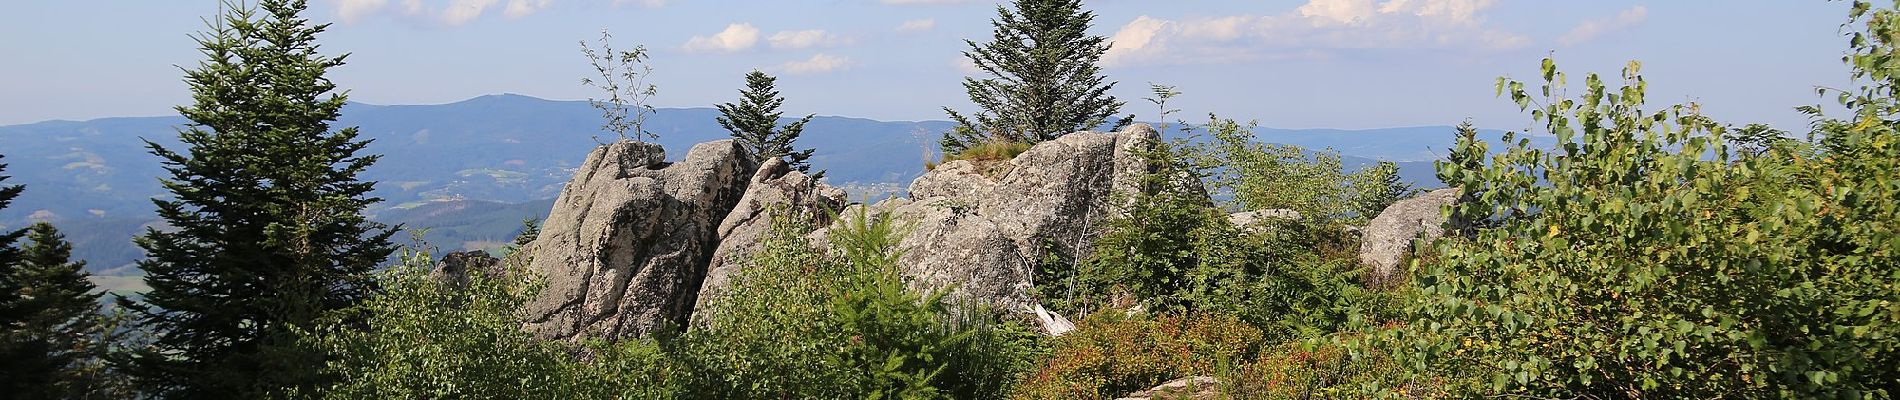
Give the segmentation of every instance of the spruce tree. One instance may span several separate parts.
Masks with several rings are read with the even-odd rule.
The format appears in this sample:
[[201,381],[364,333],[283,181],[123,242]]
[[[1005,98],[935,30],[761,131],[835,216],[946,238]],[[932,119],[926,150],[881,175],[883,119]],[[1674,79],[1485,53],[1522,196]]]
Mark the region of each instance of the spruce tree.
[[[1014,10],[998,5],[992,41],[982,44],[966,40],[971,49],[963,53],[976,67],[992,77],[981,79],[966,77],[964,86],[970,99],[982,110],[968,116],[943,108],[958,125],[946,135],[940,144],[946,152],[956,152],[990,141],[1039,142],[1072,132],[1097,128],[1118,112],[1124,103],[1106,93],[1116,84],[1105,80],[1096,64],[1109,47],[1104,38],[1086,34],[1095,15],[1091,12],[1081,10],[1081,0],[1016,0]],[[1123,117],[1117,124],[1117,130],[1131,120]]]
[[394,250],[388,238],[395,231],[366,220],[361,211],[381,199],[367,196],[374,184],[356,178],[379,157],[357,154],[367,145],[354,128],[330,129],[346,99],[323,74],[345,59],[320,55],[314,38],[328,27],[298,17],[308,4],[305,0],[260,0],[255,8],[233,5],[206,34],[196,37],[207,59],[185,74],[195,102],[176,109],[192,123],[177,132],[187,149],[177,152],[147,140],[149,150],[162,159],[169,176],[162,183],[171,196],[153,201],[170,230],[149,229],[135,241],[148,255],[139,264],[151,289],[140,301],[121,301],[155,337],[151,347],[131,357],[129,369],[144,388],[163,398],[259,398],[287,388],[307,388],[320,383],[315,373],[323,361],[320,353],[298,346],[294,327],[309,328],[321,314],[355,305],[376,291],[370,272]]
[[[20,289],[19,285],[11,279],[12,273],[19,265],[19,251],[14,245],[26,232],[22,229],[14,229],[8,230],[0,229],[0,329],[11,329],[14,324],[23,319],[22,311],[17,307]],[[21,185],[0,185],[0,210],[4,210],[25,188]],[[0,183],[4,183],[11,176],[3,175],[8,164],[0,163]],[[0,357],[12,356],[11,348],[0,348]],[[4,160],[4,155],[0,155],[0,160]],[[0,346],[7,345],[0,342]]]
[[[31,314],[22,302],[25,298],[22,294],[23,285],[18,280],[18,273],[22,268],[21,251],[15,244],[26,232],[22,229],[0,230],[0,369],[0,373],[9,378],[0,380],[6,382],[0,389],[10,393],[32,383],[23,378],[13,378],[17,372],[44,368],[37,365],[21,362],[34,359],[28,355],[42,350],[30,346],[21,334]],[[0,185],[0,210],[4,210],[23,190],[22,185]],[[11,177],[3,174],[7,165],[0,162],[0,184]]]
[[775,88],[776,78],[755,70],[746,75],[747,88],[741,91],[741,99],[737,102],[716,105],[722,115],[716,121],[731,134],[754,161],[760,163],[770,159],[782,157],[794,168],[800,171],[809,171],[808,159],[814,154],[812,149],[794,150],[793,145],[802,132],[803,128],[814,116],[808,115],[779,129],[778,122],[783,113],[779,109],[785,100]]
[[103,354],[99,300],[102,295],[88,279],[83,262],[71,261],[72,246],[54,226],[41,222],[27,229],[26,242],[19,252],[19,263],[10,272],[8,277],[20,287],[17,307],[24,311],[24,318],[6,332],[6,340],[22,352],[0,361],[0,374],[10,377],[0,388],[16,398],[64,399],[90,397],[103,383],[95,371],[83,371],[86,367],[97,362]]

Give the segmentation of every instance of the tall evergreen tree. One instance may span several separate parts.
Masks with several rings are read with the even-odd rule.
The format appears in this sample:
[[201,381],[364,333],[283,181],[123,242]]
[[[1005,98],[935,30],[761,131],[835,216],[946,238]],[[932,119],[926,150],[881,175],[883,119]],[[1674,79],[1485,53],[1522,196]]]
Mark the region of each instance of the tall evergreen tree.
[[375,292],[371,271],[392,252],[391,230],[367,220],[361,212],[379,199],[367,196],[374,184],[356,178],[379,157],[356,154],[367,146],[354,128],[330,129],[346,99],[323,74],[346,58],[319,55],[315,37],[328,27],[299,18],[307,0],[260,0],[255,9],[238,5],[217,18],[212,31],[197,38],[207,59],[185,75],[195,103],[176,109],[193,123],[178,132],[187,149],[181,153],[147,141],[150,151],[162,159],[170,176],[162,183],[172,196],[154,201],[159,215],[174,229],[150,229],[135,241],[148,255],[139,264],[151,289],[141,301],[120,300],[155,337],[151,347],[131,357],[129,369],[144,387],[160,397],[205,398],[258,398],[280,389],[317,385],[321,354],[298,346],[292,327],[308,327],[323,313],[353,306]]
[[[28,355],[40,350],[32,347],[19,333],[23,330],[30,315],[29,309],[24,306],[23,286],[17,276],[23,265],[20,249],[15,245],[26,232],[22,229],[0,230],[0,369],[0,373],[8,377],[0,389],[11,391],[30,384],[25,378],[13,379],[15,372],[41,368],[38,366],[14,361],[33,359]],[[24,190],[22,185],[0,185],[0,210],[5,209]],[[11,177],[3,174],[7,164],[0,163],[0,182],[4,182]]]
[[776,78],[755,70],[746,75],[747,88],[741,91],[741,99],[737,102],[716,105],[722,115],[716,121],[730,133],[756,162],[782,157],[798,171],[809,171],[808,159],[814,154],[812,149],[794,150],[793,144],[802,132],[803,128],[814,116],[808,115],[779,129],[778,121],[783,115],[779,109],[785,100],[775,88]]
[[[945,111],[959,125],[944,136],[941,145],[946,152],[956,152],[987,141],[1001,140],[1034,143],[1072,132],[1097,128],[1118,112],[1124,103],[1106,93],[1116,84],[1105,80],[1096,64],[1109,47],[1103,37],[1087,35],[1095,14],[1081,9],[1081,0],[1015,0],[1013,10],[998,5],[992,41],[982,44],[966,40],[971,49],[963,53],[976,67],[992,77],[983,79],[966,77],[964,84],[969,97],[982,111],[967,116],[945,107]],[[1127,124],[1130,119],[1122,118],[1115,128]]]
[[[12,229],[10,230],[0,230],[0,329],[12,329],[13,325],[24,318],[22,311],[17,305],[19,297],[20,287],[11,277],[14,270],[18,268],[20,256],[15,244],[26,232],[22,229]],[[25,188],[21,185],[0,185],[0,210],[4,210]],[[3,174],[8,164],[0,163],[0,184],[11,177]],[[12,348],[0,348],[0,357],[12,356]],[[0,160],[4,160],[4,155],[0,155]],[[1,342],[0,346],[6,346]]]
[[8,275],[20,288],[16,305],[26,313],[19,323],[6,329],[6,340],[22,352],[0,361],[0,373],[9,377],[0,388],[16,398],[62,399],[71,398],[88,398],[101,388],[103,381],[96,371],[87,371],[86,366],[96,363],[103,354],[99,300],[102,295],[89,280],[83,262],[71,261],[72,246],[54,226],[42,222],[29,227],[26,237],[29,241],[19,250],[20,261]]

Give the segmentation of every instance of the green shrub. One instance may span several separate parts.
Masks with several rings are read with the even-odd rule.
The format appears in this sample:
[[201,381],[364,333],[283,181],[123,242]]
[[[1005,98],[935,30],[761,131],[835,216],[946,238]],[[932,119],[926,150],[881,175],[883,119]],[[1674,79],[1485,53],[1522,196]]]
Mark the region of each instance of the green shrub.
[[[1841,96],[1855,114],[1850,120],[1816,119],[1818,141],[1812,147],[1784,140],[1761,152],[1733,152],[1724,142],[1726,128],[1696,113],[1695,106],[1676,106],[1657,112],[1642,110],[1646,85],[1632,62],[1619,89],[1606,88],[1597,76],[1587,76],[1581,99],[1561,98],[1563,75],[1545,59],[1541,100],[1530,95],[1523,83],[1500,79],[1499,89],[1528,110],[1557,140],[1556,150],[1537,150],[1520,140],[1486,162],[1439,164],[1441,178],[1462,188],[1467,200],[1454,209],[1454,219],[1480,222],[1470,239],[1447,241],[1437,249],[1438,263],[1416,267],[1422,298],[1409,308],[1413,323],[1397,332],[1407,363],[1420,373],[1476,376],[1482,380],[1468,392],[1532,397],[1661,398],[1885,398],[1900,389],[1900,286],[1900,223],[1900,131],[1896,131],[1891,33],[1896,27],[1892,9],[1865,15],[1866,3],[1857,3],[1857,12],[1877,35],[1854,32],[1856,76],[1873,78],[1873,86]],[[1484,144],[1462,140],[1456,154],[1485,154]]]
[[1258,123],[1240,124],[1234,120],[1210,115],[1210,122],[1201,128],[1208,136],[1186,148],[1182,156],[1204,172],[1211,190],[1231,196],[1237,208],[1244,210],[1286,209],[1295,211],[1304,217],[1325,220],[1341,219],[1357,222],[1369,219],[1389,204],[1412,193],[1410,185],[1399,181],[1396,164],[1385,162],[1351,173],[1344,170],[1338,153],[1332,150],[1312,151],[1299,146],[1258,142],[1253,134]]
[[1022,399],[1090,399],[1113,398],[1184,376],[1211,375],[1230,369],[1253,355],[1261,339],[1260,331],[1234,317],[1220,314],[1166,315],[1156,317],[1130,316],[1115,310],[1104,310],[1083,320],[1074,331],[1053,340],[1052,353],[1018,389],[1014,397]]
[[1257,358],[1228,373],[1218,376],[1223,393],[1234,398],[1265,399],[1363,398],[1374,397],[1381,388],[1390,388],[1392,393],[1407,398],[1448,398],[1435,380],[1408,381],[1403,368],[1383,351],[1354,351],[1351,346],[1342,346],[1342,342],[1349,343],[1357,339],[1349,337],[1329,337],[1316,340],[1285,343],[1262,350]]
[[829,233],[830,251],[819,253],[804,237],[804,218],[775,218],[774,232],[766,241],[765,249],[734,278],[732,288],[709,305],[705,328],[687,333],[676,351],[682,365],[690,367],[688,390],[693,396],[723,398],[1001,398],[1035,356],[1034,332],[1017,324],[997,323],[991,312],[975,307],[955,307],[943,298],[947,291],[920,294],[909,290],[898,270],[896,245],[905,229],[887,214],[869,215],[860,208]]
[[1148,309],[1160,313],[1209,312],[1232,314],[1266,331],[1271,342],[1330,334],[1355,321],[1377,321],[1391,318],[1392,294],[1363,289],[1358,271],[1357,244],[1340,219],[1307,218],[1294,220],[1269,219],[1248,227],[1234,226],[1220,210],[1211,205],[1192,177],[1206,175],[1209,170],[1190,161],[1205,158],[1201,148],[1176,144],[1161,146],[1146,156],[1157,170],[1132,186],[1140,189],[1115,201],[1128,205],[1126,214],[1108,221],[1091,257],[1070,270],[1064,263],[1044,263],[1037,278],[1039,296],[1061,312],[1086,315],[1098,309],[1115,306],[1109,300],[1124,294]]
[[428,277],[436,263],[429,252],[411,249],[401,254],[402,263],[379,274],[379,282],[386,291],[357,307],[327,316],[324,324],[302,333],[304,342],[328,355],[322,370],[332,378],[333,385],[304,397],[347,399],[386,398],[650,398],[667,394],[665,360],[658,353],[642,351],[653,346],[650,341],[630,340],[617,345],[593,344],[594,363],[582,362],[571,356],[574,349],[562,342],[540,342],[521,328],[522,307],[544,285],[536,278],[519,269],[493,276],[472,271],[464,288]]

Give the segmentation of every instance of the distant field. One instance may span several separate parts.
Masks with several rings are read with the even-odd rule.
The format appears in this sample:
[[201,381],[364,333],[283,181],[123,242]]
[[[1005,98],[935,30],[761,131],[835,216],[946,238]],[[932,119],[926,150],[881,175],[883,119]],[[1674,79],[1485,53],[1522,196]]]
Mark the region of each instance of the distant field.
[[142,275],[119,275],[105,276],[95,275],[90,277],[91,282],[108,293],[118,295],[127,295],[146,292],[151,288],[144,283]]

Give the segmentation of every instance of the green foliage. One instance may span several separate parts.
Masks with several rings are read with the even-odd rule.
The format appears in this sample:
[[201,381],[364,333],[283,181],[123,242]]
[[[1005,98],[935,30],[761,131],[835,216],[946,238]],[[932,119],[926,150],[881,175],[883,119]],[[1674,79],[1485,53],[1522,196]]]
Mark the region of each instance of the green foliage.
[[[969,98],[982,110],[968,117],[948,108],[944,109],[958,125],[940,141],[945,153],[956,153],[981,143],[1001,141],[1033,144],[1068,133],[1097,128],[1118,112],[1123,103],[1106,93],[1115,85],[1104,80],[1096,64],[1109,47],[1104,38],[1086,34],[1094,18],[1094,13],[1081,10],[1081,0],[1015,0],[1011,9],[998,5],[992,41],[982,44],[966,40],[971,49],[963,54],[990,79],[965,78],[964,85]],[[1129,119],[1122,119],[1115,128],[1128,124]]]
[[[1842,99],[1855,115],[1847,121],[1816,117],[1818,146],[1770,145],[1762,151],[1733,152],[1725,142],[1728,130],[1684,105],[1653,112],[1643,109],[1646,84],[1632,61],[1619,88],[1607,88],[1595,74],[1586,78],[1584,94],[1575,99],[1552,96],[1563,91],[1564,75],[1546,58],[1540,88],[1531,93],[1522,82],[1500,79],[1498,86],[1559,140],[1555,150],[1532,149],[1526,141],[1516,141],[1486,163],[1440,163],[1440,178],[1463,189],[1467,201],[1452,210],[1455,218],[1486,223],[1471,239],[1445,242],[1438,249],[1439,262],[1418,267],[1421,298],[1409,309],[1413,323],[1398,333],[1407,363],[1420,371],[1479,378],[1468,391],[1538,397],[1667,398],[1882,398],[1894,395],[1900,376],[1892,366],[1900,361],[1900,292],[1892,283],[1900,279],[1899,205],[1900,141],[1894,121],[1894,84],[1885,61],[1895,51],[1889,42],[1855,32],[1853,60],[1858,76],[1876,78],[1872,85]],[[1868,14],[1868,31],[1883,39],[1896,29],[1890,9]],[[1462,139],[1456,154],[1484,154],[1482,145]]]
[[0,364],[0,373],[9,377],[2,389],[16,398],[110,398],[129,394],[119,374],[105,367],[104,362],[116,336],[107,331],[109,321],[100,311],[100,294],[84,272],[84,262],[71,261],[72,246],[51,224],[39,223],[28,228],[28,243],[20,249],[20,261],[7,269],[5,279],[19,286],[18,296],[6,307],[21,311],[23,318],[7,322],[0,333],[0,344],[7,356]]
[[1261,339],[1261,332],[1236,318],[1217,314],[1169,315],[1155,317],[1129,316],[1117,310],[1105,310],[1083,320],[1074,331],[1053,340],[1053,354],[1045,359],[1041,367],[1023,382],[1013,397],[1021,399],[1092,399],[1115,398],[1133,391],[1146,389],[1175,378],[1200,375],[1211,375],[1234,368],[1238,362],[1253,356]]
[[1155,121],[1162,124],[1154,128],[1159,132],[1165,132],[1169,128],[1167,122],[1168,116],[1182,110],[1169,108],[1168,103],[1172,98],[1177,97],[1182,94],[1175,86],[1161,84],[1150,82],[1150,91],[1153,97],[1147,97],[1142,99],[1153,104],[1157,107],[1157,115]]
[[603,122],[602,129],[616,134],[619,140],[649,141],[658,139],[658,134],[644,130],[644,123],[655,111],[649,102],[657,93],[657,86],[649,82],[652,72],[651,66],[647,64],[649,56],[644,45],[636,45],[632,51],[616,51],[612,46],[609,30],[602,29],[597,50],[581,40],[581,51],[597,74],[598,78],[582,77],[581,84],[606,92],[606,99],[589,98],[589,104],[602,112]]
[[1368,220],[1375,217],[1385,209],[1399,200],[1417,195],[1419,191],[1415,189],[1408,183],[1403,182],[1398,173],[1398,165],[1389,161],[1381,161],[1375,165],[1349,175],[1348,180],[1352,208],[1348,210],[1357,217]]
[[1091,257],[1073,268],[1047,262],[1038,272],[1038,296],[1061,312],[1087,315],[1099,308],[1120,306],[1111,301],[1120,296],[1132,297],[1147,309],[1162,312],[1215,312],[1235,315],[1265,330],[1268,338],[1276,341],[1335,332],[1352,322],[1388,318],[1393,295],[1365,290],[1359,278],[1355,241],[1339,220],[1270,218],[1250,226],[1235,226],[1207,198],[1195,177],[1215,173],[1191,161],[1208,159],[1200,146],[1164,145],[1145,155],[1153,170],[1132,186],[1138,191],[1120,194],[1127,213],[1108,221]]
[[741,91],[741,100],[737,103],[718,104],[717,108],[722,114],[716,121],[725,128],[755,162],[762,163],[766,160],[783,157],[797,171],[809,171],[808,159],[813,155],[813,149],[794,150],[793,144],[798,138],[803,128],[814,116],[808,115],[781,128],[778,127],[778,120],[783,116],[779,109],[785,100],[774,87],[776,78],[755,70],[746,75],[747,88]]
[[860,207],[829,233],[830,251],[818,253],[802,235],[810,230],[804,217],[774,215],[773,233],[760,251],[735,278],[728,292],[713,299],[704,312],[703,328],[682,336],[677,352],[680,365],[690,367],[688,393],[718,398],[997,398],[1030,364],[1034,334],[1019,325],[995,323],[989,311],[970,306],[952,307],[942,290],[921,294],[910,291],[898,271],[896,246],[906,229],[887,214],[870,215]]
[[320,56],[314,38],[328,27],[298,17],[308,4],[302,0],[264,0],[252,8],[235,5],[198,41],[207,59],[185,74],[196,103],[177,109],[193,123],[178,132],[187,149],[181,153],[147,141],[148,149],[163,160],[169,177],[162,182],[171,195],[154,201],[169,230],[148,229],[136,242],[149,256],[139,264],[151,289],[140,301],[121,301],[155,337],[153,347],[133,356],[131,368],[145,389],[160,397],[257,397],[289,387],[315,384],[312,366],[322,363],[321,355],[297,346],[291,326],[307,326],[327,311],[349,307],[373,293],[372,270],[394,250],[387,239],[392,232],[366,220],[361,211],[379,200],[368,195],[375,185],[355,179],[379,157],[357,155],[366,145],[355,128],[330,129],[346,100],[323,73],[343,63],[343,57]]
[[1342,346],[1340,342],[1352,342],[1352,338],[1326,337],[1315,340],[1286,343],[1262,350],[1257,358],[1233,370],[1217,375],[1221,383],[1221,393],[1236,398],[1263,399],[1352,399],[1376,397],[1378,388],[1390,388],[1391,394],[1404,398],[1448,398],[1437,381],[1406,381],[1403,367],[1382,351],[1355,351],[1349,346]]
[[1311,153],[1299,146],[1265,143],[1254,140],[1255,123],[1243,125],[1233,120],[1210,116],[1210,122],[1203,127],[1208,140],[1194,145],[1186,155],[1194,164],[1207,171],[1209,187],[1217,192],[1231,194],[1236,205],[1243,210],[1283,209],[1298,212],[1302,217],[1326,220],[1368,220],[1394,201],[1416,193],[1398,177],[1396,164],[1385,162],[1357,172],[1347,173],[1342,168],[1339,155],[1331,150]]
[[[565,343],[537,340],[521,328],[523,304],[533,299],[545,283],[519,267],[507,266],[497,272],[469,271],[466,285],[453,284],[428,276],[438,266],[429,252],[410,249],[401,254],[402,263],[379,274],[385,293],[355,307],[330,314],[316,328],[302,333],[304,342],[330,356],[322,371],[332,377],[332,383],[301,396],[340,399],[385,398],[578,398],[582,399],[657,398],[670,393],[667,386],[669,369],[656,343],[650,340],[628,340],[618,344],[591,343],[577,349]],[[592,356],[590,362],[579,361],[571,355],[579,349]]]
[[[21,267],[21,252],[15,245],[27,232],[23,229],[0,230],[0,327],[10,332],[14,326],[23,324],[30,314],[30,310],[21,306],[23,284],[15,278],[16,273]],[[23,185],[2,185],[0,189],[0,209],[7,207],[24,189]],[[8,343],[0,343],[0,357],[10,360],[24,358],[27,350]],[[4,173],[7,164],[0,164],[0,173]],[[0,174],[0,183],[11,177]]]

